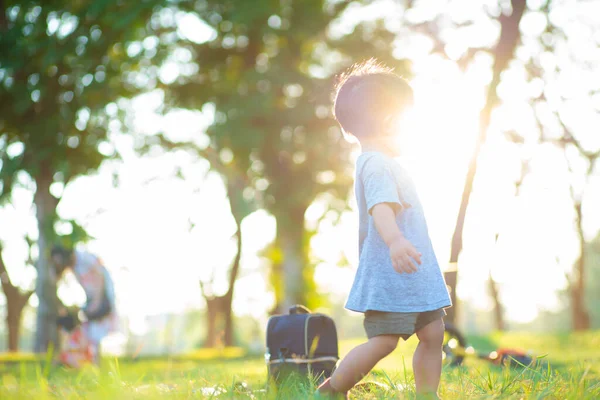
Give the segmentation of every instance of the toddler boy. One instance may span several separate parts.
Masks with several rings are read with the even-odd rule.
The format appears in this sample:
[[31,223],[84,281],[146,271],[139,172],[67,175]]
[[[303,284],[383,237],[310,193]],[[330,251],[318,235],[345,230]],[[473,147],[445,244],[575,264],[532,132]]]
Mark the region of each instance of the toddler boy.
[[335,116],[347,136],[352,136],[360,143],[362,152],[356,163],[355,191],[359,213],[359,264],[346,306],[350,310],[364,313],[364,327],[368,338],[367,342],[354,348],[342,361],[332,376],[319,387],[318,392],[324,394],[339,394],[343,396],[382,359],[396,348],[399,338],[407,339],[415,333],[420,341],[412,358],[417,393],[436,396],[441,374],[445,308],[451,307],[451,301],[430,240],[423,210],[412,181],[403,167],[393,157],[399,155],[394,144],[395,135],[404,133],[398,123],[403,112],[413,101],[412,89],[406,81],[372,60],[353,68],[343,76],[337,90],[334,108]]

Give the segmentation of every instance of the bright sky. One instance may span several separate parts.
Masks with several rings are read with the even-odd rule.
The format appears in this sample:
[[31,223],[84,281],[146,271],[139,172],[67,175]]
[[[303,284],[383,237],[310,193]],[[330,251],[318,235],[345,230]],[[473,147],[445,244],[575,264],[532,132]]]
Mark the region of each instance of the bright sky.
[[[123,155],[123,161],[106,163],[96,175],[79,178],[66,188],[59,209],[61,217],[78,219],[95,239],[83,247],[101,256],[115,279],[120,313],[129,317],[132,331],[144,333],[144,316],[204,307],[198,282],[214,275],[216,291],[223,290],[227,269],[236,249],[231,237],[235,228],[221,181],[215,173],[207,173],[208,163],[189,158],[184,152],[138,157],[131,149],[133,137],[112,133],[113,143]],[[528,113],[527,94],[533,88],[522,83],[522,71],[517,67],[509,69],[499,92],[506,104],[495,112],[487,143],[481,156],[477,181],[470,205],[460,265],[461,277],[458,296],[484,310],[491,307],[486,281],[490,269],[500,285],[509,319],[524,322],[533,319],[541,308],[556,309],[556,291],[566,286],[562,270],[568,270],[578,254],[563,157],[552,146],[528,146],[519,150],[507,142],[500,130],[511,126],[526,130],[535,126]],[[414,127],[399,141],[403,154],[399,160],[412,172],[425,209],[434,246],[442,269],[446,266],[464,178],[477,131],[478,116],[489,75],[489,59],[481,56],[466,73],[438,56],[428,56],[422,49],[427,40],[422,38],[397,49],[398,54],[408,54],[414,62],[415,78],[411,81],[417,100],[410,118]],[[273,299],[266,280],[268,264],[257,255],[275,236],[275,220],[261,210],[244,219],[242,271],[235,290],[234,312],[263,318]],[[357,214],[346,213],[337,227],[325,219],[311,246],[315,256],[323,260],[315,272],[320,289],[344,300],[350,288],[357,262]],[[163,99],[157,91],[133,100],[136,132],[150,134],[165,130],[172,139],[191,139],[206,143],[203,132],[213,116],[210,107],[201,112],[176,111],[162,118],[156,111]],[[12,204],[0,209],[0,237],[4,242],[6,262],[14,280],[27,284],[35,273],[24,268],[22,233],[35,230],[29,191],[16,188]],[[514,181],[520,172],[520,151],[533,157],[531,173],[526,179],[518,198],[514,196]],[[586,235],[591,239],[600,227],[600,210],[585,208]],[[67,302],[83,303],[83,292],[69,278],[60,293]],[[382,6],[358,13],[363,18],[371,18],[379,14],[394,15],[395,3],[389,0]],[[315,203],[307,212],[308,225],[313,225],[323,212],[323,204]],[[588,205],[600,201],[600,181],[596,179],[588,193]],[[493,27],[480,29],[478,40],[488,40],[496,34]],[[343,31],[360,17],[350,15],[337,29]],[[342,253],[351,261],[350,269],[336,266]],[[168,81],[178,70],[171,65],[161,76]],[[193,19],[182,24],[182,31],[198,23]],[[175,168],[180,167],[185,180],[174,177]],[[118,189],[113,186],[113,172],[118,171]],[[591,114],[588,122],[599,126]],[[574,100],[574,111],[583,105]],[[461,53],[459,47],[447,51]],[[496,246],[495,235],[501,235]]]

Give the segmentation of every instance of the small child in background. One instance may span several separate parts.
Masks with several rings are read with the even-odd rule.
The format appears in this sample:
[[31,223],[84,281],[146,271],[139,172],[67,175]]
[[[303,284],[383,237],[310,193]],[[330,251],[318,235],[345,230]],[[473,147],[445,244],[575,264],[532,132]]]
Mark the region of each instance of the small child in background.
[[56,245],[51,252],[51,257],[57,279],[61,277],[66,270],[71,270],[87,296],[86,306],[82,310],[86,320],[81,325],[76,327],[75,330],[81,330],[81,336],[74,335],[77,340],[73,342],[73,346],[78,346],[82,339],[86,341],[85,345],[90,348],[94,363],[98,365],[100,361],[100,345],[103,338],[117,329],[118,321],[116,310],[114,283],[107,269],[98,257],[90,253],[82,251],[69,249]]
[[393,157],[400,155],[394,144],[398,126],[402,135],[401,114],[412,104],[413,94],[408,83],[388,69],[370,60],[354,67],[342,77],[336,93],[334,113],[345,134],[358,139],[362,152],[356,161],[355,191],[359,213],[359,264],[346,306],[350,310],[364,313],[364,327],[369,341],[351,350],[330,378],[318,388],[318,393],[344,396],[356,384],[382,359],[395,349],[400,338],[407,339],[415,333],[420,341],[412,358],[417,393],[436,397],[441,374],[445,308],[452,306],[449,295],[430,240],[423,210],[412,181],[403,167]]
[[59,311],[59,316],[57,320],[57,324],[59,329],[59,345],[58,362],[65,367],[80,368],[86,364],[93,363],[95,359],[94,349],[91,345],[82,328],[78,315],[78,310],[73,308],[69,309],[64,308]]

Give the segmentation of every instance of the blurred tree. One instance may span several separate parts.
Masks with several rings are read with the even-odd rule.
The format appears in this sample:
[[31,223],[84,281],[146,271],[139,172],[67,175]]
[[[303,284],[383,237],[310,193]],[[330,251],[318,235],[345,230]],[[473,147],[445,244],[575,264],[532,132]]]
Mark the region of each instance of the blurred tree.
[[[588,150],[574,135],[571,130],[563,121],[560,116],[556,116],[563,129],[563,136],[557,140],[552,140],[564,149],[566,161],[571,178],[569,188],[575,214],[575,228],[579,245],[579,254],[571,273],[565,275],[567,280],[571,303],[572,328],[577,331],[590,329],[591,325],[590,315],[586,299],[586,278],[589,267],[598,267],[593,263],[589,263],[590,259],[587,253],[590,247],[586,240],[584,232],[584,216],[583,207],[586,193],[589,189],[596,170],[600,164],[600,146],[594,151]],[[582,171],[577,165],[583,158],[586,167]],[[569,157],[569,149],[576,149],[576,157]]]
[[[497,90],[504,72],[513,58],[521,38],[519,26],[526,7],[526,0],[517,0],[466,4],[459,1],[447,0],[434,10],[428,3],[423,2],[407,1],[407,11],[404,17],[406,28],[406,38],[410,44],[411,35],[420,34],[433,41],[430,52],[455,60],[461,67],[467,67],[480,52],[491,56],[491,78],[485,92],[485,100],[479,116],[478,134],[468,166],[460,204],[451,243],[449,265],[445,273],[446,282],[449,288],[453,306],[447,310],[446,321],[455,322],[459,306],[456,295],[456,288],[458,281],[458,261],[463,248],[463,234],[467,212],[477,173],[478,161],[483,147],[486,141],[494,109],[499,105]],[[481,31],[482,19],[484,24],[492,23],[499,26],[499,33],[492,43],[487,43],[483,35],[477,36]],[[399,41],[405,39],[399,35]],[[482,12],[486,17],[481,18]]]
[[[529,73],[527,78],[531,88],[528,92],[538,92],[530,97],[532,114],[538,119],[540,137],[538,141],[554,143],[564,150],[570,175],[569,187],[574,208],[575,229],[579,243],[579,256],[570,274],[566,275],[570,297],[573,329],[578,330],[590,329],[589,311],[586,305],[586,274],[590,265],[586,252],[587,247],[583,226],[586,193],[597,170],[600,149],[597,143],[590,139],[595,133],[589,129],[595,124],[582,124],[581,121],[598,121],[598,109],[589,105],[589,101],[600,93],[600,86],[592,76],[600,63],[600,59],[594,49],[598,46],[593,35],[600,31],[600,25],[597,20],[586,18],[586,8],[590,4],[574,4],[560,0],[535,2],[511,0],[511,16],[502,15],[498,18],[500,25],[500,37],[492,53],[493,58],[492,79],[487,91],[486,101],[480,115],[479,136],[468,170],[458,218],[453,237],[450,262],[455,265],[462,249],[462,237],[467,208],[477,169],[477,158],[484,143],[494,107],[498,104],[497,88],[501,82],[501,76],[517,52],[521,51],[517,61]],[[520,131],[511,140],[528,142],[532,132]],[[471,49],[460,62],[468,61],[479,49]],[[584,29],[586,33],[582,36],[567,34],[576,28]],[[456,310],[450,309],[449,320],[455,319]],[[568,8],[570,17],[560,18]],[[528,20],[524,27],[520,22],[524,18]],[[581,78],[573,79],[574,70]],[[505,6],[507,2],[499,2]],[[429,32],[435,34],[430,27]]]
[[[504,306],[502,300],[501,288],[494,278],[493,268],[490,267],[488,280],[489,286],[489,291],[493,304],[493,311],[494,315],[495,329],[499,331],[503,331],[507,329]],[[525,158],[521,160],[521,169],[519,175],[514,183],[515,191],[514,195],[517,199],[520,194],[524,180],[530,169],[530,159]],[[498,242],[501,235],[502,235],[501,230],[498,230],[495,237],[495,244],[498,248]],[[497,259],[500,257],[493,257],[490,261],[491,265],[493,265],[493,259]],[[514,138],[512,139],[518,141],[518,139]]]
[[204,343],[204,347],[215,347],[219,344],[219,319],[223,324],[223,333],[222,342],[223,346],[234,346],[234,331],[232,306],[235,283],[239,274],[242,251],[242,233],[241,226],[243,219],[254,211],[256,205],[254,201],[244,198],[243,191],[249,185],[248,177],[244,172],[240,172],[234,165],[225,166],[216,153],[210,149],[200,152],[210,163],[212,169],[220,174],[225,183],[228,198],[232,215],[236,225],[236,231],[234,235],[237,250],[229,272],[228,289],[224,295],[212,295],[210,286],[212,282],[207,283],[200,281],[202,294],[206,302],[207,328],[206,338]]
[[[458,275],[458,259],[463,247],[463,233],[467,210],[475,179],[478,160],[482,147],[485,142],[490,124],[492,112],[498,103],[497,89],[501,79],[501,74],[507,67],[520,41],[519,25],[526,6],[526,0],[511,0],[511,8],[510,13],[503,13],[497,18],[500,25],[500,33],[497,43],[491,51],[493,59],[492,74],[492,79],[488,86],[485,103],[480,113],[479,131],[475,147],[469,163],[459,211],[452,239],[450,265],[455,267]],[[453,307],[449,309],[447,319],[455,323],[458,308],[456,293],[456,286],[450,288]],[[458,277],[454,279],[455,286]]]
[[[374,56],[393,67],[402,67],[403,63],[391,57],[394,35],[379,25],[358,28],[351,34],[333,39],[328,33],[331,23],[341,15],[349,3],[310,0],[300,3],[288,2],[228,0],[224,1],[198,1],[178,4],[186,13],[187,22],[210,28],[203,40],[181,40],[174,53],[181,56],[179,76],[161,86],[172,103],[185,108],[200,109],[206,104],[215,104],[215,121],[208,130],[211,144],[225,166],[235,163],[235,168],[250,177],[243,188],[236,189],[248,201],[261,197],[260,204],[277,219],[276,241],[268,253],[272,263],[272,281],[276,297],[275,311],[280,311],[297,302],[310,305],[311,275],[304,215],[309,205],[318,198],[326,202],[330,209],[338,213],[347,208],[346,201],[353,174],[349,144],[345,143],[331,113],[332,74],[352,62]],[[194,70],[195,74],[185,74],[187,69]]]
[[[556,0],[527,3],[526,8],[524,2],[517,8],[518,2],[512,1],[513,16],[517,10],[528,23],[504,26],[500,17],[502,31],[509,27],[515,36],[510,56],[516,51],[520,55],[513,61],[513,72],[521,67],[529,87],[524,91],[532,116],[537,119],[538,131],[515,128],[519,131],[508,132],[509,140],[529,148],[529,153],[533,154],[530,144],[554,143],[563,151],[569,173],[568,185],[573,203],[575,230],[579,244],[579,255],[570,274],[565,274],[570,298],[573,330],[590,329],[589,311],[586,302],[586,276],[590,266],[595,266],[587,256],[588,246],[584,233],[584,222],[586,195],[592,184],[593,175],[597,172],[600,144],[592,139],[596,134],[589,128],[596,125],[592,121],[599,121],[600,113],[590,102],[600,91],[600,85],[594,78],[594,72],[600,65],[600,58],[597,51],[589,51],[597,47],[593,34],[600,32],[600,22],[586,17],[586,3],[574,5],[565,1]],[[462,248],[462,243],[456,241],[459,230],[455,230],[453,249]],[[567,34],[575,29],[582,29],[588,34],[581,36]],[[482,115],[492,110],[485,111],[490,99],[491,85]],[[466,211],[465,201],[468,197],[464,192],[461,210]],[[468,177],[474,177],[475,170],[471,164]],[[568,18],[560,18],[567,9],[571,13]],[[483,121],[490,125],[489,114]],[[464,221],[464,215],[459,214],[459,221]],[[494,88],[495,103],[499,99]],[[521,175],[517,191],[525,175]],[[472,190],[472,184],[468,188],[468,178],[465,189]],[[482,132],[482,126],[486,124],[480,123],[480,139]],[[459,255],[454,250],[451,259]],[[497,287],[490,290],[497,295]],[[580,79],[574,79],[574,74],[578,75]],[[497,75],[494,71],[493,84]],[[504,69],[510,66],[505,62]],[[480,142],[475,151],[479,151]]]
[[[18,351],[19,343],[19,335],[23,310],[27,304],[34,290],[22,290],[19,286],[14,284],[11,280],[5,265],[2,254],[2,244],[0,241],[0,280],[3,292],[6,299],[6,325],[8,333],[8,351],[13,352]],[[33,264],[30,250],[28,263]]]
[[5,200],[23,173],[35,182],[34,200],[38,224],[36,293],[39,300],[35,351],[44,351],[50,343],[56,343],[56,327],[55,320],[57,309],[56,280],[49,265],[49,249],[55,237],[56,210],[64,188],[74,177],[94,171],[104,159],[115,154],[107,135],[109,123],[115,124],[116,105],[106,107],[108,103],[138,91],[139,84],[128,79],[122,79],[122,71],[133,69],[149,54],[140,51],[133,59],[122,44],[144,36],[146,21],[159,1],[149,0],[130,3],[113,0],[68,2],[62,1],[5,1],[0,2],[0,142],[0,176],[2,180],[0,195]]
[[[569,2],[549,1],[545,9],[550,11],[543,34],[537,37],[527,69],[531,83],[543,86],[533,104],[533,111],[536,118],[542,142],[555,144],[561,150],[568,172],[568,186],[573,206],[575,231],[579,249],[579,254],[570,273],[565,275],[570,296],[572,326],[573,330],[588,330],[591,326],[589,307],[586,303],[587,277],[591,268],[598,268],[598,264],[593,262],[587,253],[591,248],[585,236],[584,228],[587,203],[589,202],[588,195],[600,167],[600,144],[596,130],[600,117],[599,107],[593,105],[593,99],[600,97],[600,82],[595,78],[600,67],[600,54],[597,50],[597,41],[593,36],[600,33],[600,21],[586,18],[586,4],[578,4],[574,10]],[[551,18],[566,9],[575,11],[570,18]],[[569,35],[573,27],[586,30],[584,36]]]
[[592,266],[586,280],[586,298],[590,313],[590,328],[595,330],[600,328],[600,266],[600,240],[600,233],[593,241],[587,244],[586,257],[586,265]]

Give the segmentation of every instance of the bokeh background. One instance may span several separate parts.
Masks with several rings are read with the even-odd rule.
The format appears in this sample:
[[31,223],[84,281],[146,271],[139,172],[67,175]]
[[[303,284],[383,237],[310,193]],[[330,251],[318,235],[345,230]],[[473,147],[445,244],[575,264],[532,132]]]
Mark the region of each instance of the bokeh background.
[[353,162],[361,150],[344,139],[331,114],[331,96],[337,75],[355,62],[375,57],[409,80],[415,91],[416,103],[406,116],[410,126],[398,134],[399,159],[411,172],[423,201],[434,246],[456,304],[449,316],[465,332],[483,334],[498,330],[552,332],[600,328],[600,25],[600,2],[559,0],[411,1],[260,0],[0,1],[0,275],[4,297],[0,296],[0,351],[43,351],[54,339],[57,296],[67,305],[82,305],[86,297],[71,275],[54,283],[49,265],[49,250],[55,242],[91,251],[103,259],[115,282],[121,329],[103,341],[104,353],[132,355],[185,352],[199,347],[240,346],[261,353],[267,317],[299,302],[334,316],[343,339],[363,336],[361,316],[342,309],[357,266],[357,218],[352,190]]

